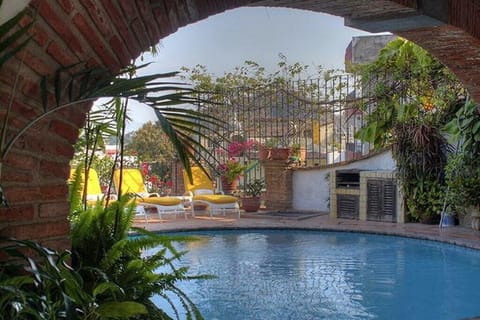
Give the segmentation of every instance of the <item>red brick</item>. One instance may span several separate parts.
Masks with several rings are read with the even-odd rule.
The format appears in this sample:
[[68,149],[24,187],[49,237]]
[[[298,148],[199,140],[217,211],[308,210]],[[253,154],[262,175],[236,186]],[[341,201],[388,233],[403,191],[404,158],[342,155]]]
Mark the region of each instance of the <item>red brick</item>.
[[31,205],[26,205],[24,206],[19,206],[8,208],[0,208],[0,222],[26,221],[30,221],[34,219],[35,211],[33,206]]
[[22,92],[25,96],[39,99],[41,95],[40,94],[40,88],[38,83],[31,81],[26,80],[22,88]]
[[34,133],[28,132],[18,138],[16,145],[17,148],[25,150],[32,154],[40,154],[49,153],[49,148],[51,149],[54,147],[50,145],[52,142],[52,134],[47,132],[48,133],[38,132]]
[[72,1],[68,0],[58,0],[58,3],[65,12],[69,14],[73,11],[74,7]]
[[68,48],[61,46],[56,42],[52,41],[47,48],[47,51],[52,57],[54,59],[61,65],[65,67],[73,64],[77,62],[79,61],[77,60],[75,56]]
[[39,199],[44,200],[66,200],[67,198],[68,192],[68,188],[65,182],[61,184],[55,185],[41,186],[40,189],[40,195]]
[[174,1],[165,1],[165,8],[167,17],[173,31],[174,30],[175,31],[181,26],[178,17],[176,10],[176,7]]
[[[22,115],[17,113],[18,112],[11,112],[8,119],[8,139],[11,139],[13,135],[15,135],[20,130],[24,128],[27,123],[26,119],[22,118]],[[3,120],[5,115],[3,111],[2,114],[2,121]]]
[[129,18],[130,20],[134,19],[138,17],[138,13],[136,9],[135,2],[136,1],[128,0],[118,0],[119,3],[123,10],[125,16]]
[[141,46],[141,50],[143,51],[147,50],[150,46],[151,44],[147,36],[147,34],[143,25],[140,18],[135,18],[130,24],[134,32],[135,36],[140,44]]
[[86,112],[88,112],[93,104],[93,102],[89,103],[77,104],[76,105],[70,108],[65,108],[61,110],[59,110],[58,114],[65,118],[67,120],[75,125],[79,128],[83,127],[85,125],[86,117]]
[[39,217],[42,218],[59,217],[63,217],[67,219],[69,212],[70,207],[68,202],[64,201],[60,202],[56,202],[52,203],[42,204],[39,207]]
[[162,37],[165,37],[173,33],[176,29],[174,29],[170,23],[165,10],[166,9],[157,7],[153,10],[158,26],[159,24],[160,32]]
[[15,152],[10,152],[4,161],[4,165],[7,165],[13,168],[15,168],[27,170],[32,170],[33,173],[39,169],[36,167],[37,163],[37,158],[32,157],[32,156]]
[[10,204],[25,202],[35,203],[40,199],[40,195],[38,187],[9,187],[4,189],[5,193]]
[[93,48],[100,58],[106,65],[111,70],[118,71],[120,67],[118,62],[113,55],[111,55],[102,40],[97,34],[96,30],[94,30],[89,22],[80,14],[76,14],[73,19],[73,21],[76,26],[88,42],[91,48]]
[[20,61],[15,57],[14,57],[8,62],[10,63],[5,64],[2,66],[1,75],[1,83],[8,85],[9,89],[7,92],[8,95],[10,95],[13,83],[17,80],[19,84],[20,83],[25,80],[22,74],[18,74],[18,65]]
[[41,244],[46,247],[51,248],[60,252],[71,249],[71,241],[69,236],[65,236],[61,237],[56,237],[52,239],[46,239],[41,241]]
[[137,1],[137,6],[148,34],[150,41],[151,45],[155,45],[159,42],[160,38],[160,32],[154,18],[152,14],[152,8],[150,2],[141,0],[142,1]]
[[46,239],[52,237],[58,237],[67,235],[70,231],[70,226],[67,220],[61,220],[57,221],[37,222],[33,224],[29,224],[13,225],[9,226],[8,229],[3,232],[5,236],[10,237],[14,237],[18,239],[28,239],[39,240]]
[[79,129],[78,128],[64,122],[63,122],[56,120],[52,120],[49,129],[49,131],[53,132],[66,139],[73,144],[74,143],[75,143],[77,138],[78,138]]
[[107,12],[109,15],[112,21],[115,26],[118,33],[124,40],[124,42],[128,44],[126,47],[130,54],[131,58],[136,58],[141,52],[140,47],[128,26],[125,22],[126,18],[125,17],[120,10],[117,5],[117,1],[113,2],[112,0],[104,0],[103,2],[105,8],[108,8]]
[[32,183],[34,179],[33,173],[31,170],[34,168],[30,168],[30,170],[4,170],[8,167],[4,167],[2,174],[2,181],[11,181],[17,183]]
[[98,60],[93,57],[91,57],[87,62],[87,67],[90,68],[100,67],[101,65],[101,64]]
[[179,0],[175,2],[175,9],[176,15],[178,19],[179,26],[184,26],[188,24],[189,24],[190,20],[187,9],[186,10],[186,5],[183,1]]
[[39,166],[39,170],[41,174],[41,176],[45,178],[52,177],[59,178],[63,178],[67,176],[69,171],[64,162],[53,161],[45,160],[41,160]]
[[44,158],[52,159],[62,162],[66,160],[56,158],[60,156],[58,153],[58,145],[68,144],[70,145],[72,144],[60,136],[57,136],[51,133],[46,131],[41,133],[36,136],[30,136],[27,142],[27,149],[31,152],[35,152],[44,155]]
[[32,1],[30,5],[37,9],[41,15],[45,20],[58,34],[65,42],[79,57],[84,58],[86,57],[81,42],[71,30],[71,21],[64,16],[60,16],[54,8],[49,4],[54,4],[48,1]]
[[[48,33],[38,26],[38,24],[34,24],[30,26],[29,33],[33,38],[35,42],[36,42],[42,47],[46,44],[49,39]],[[27,25],[31,22],[32,22],[32,18],[28,16],[24,16],[20,22],[19,24],[21,27],[25,27]]]
[[38,56],[33,54],[31,51],[27,50],[23,50],[17,54],[25,56],[24,57],[24,63],[30,67],[33,70],[40,75],[46,75],[50,74],[54,72],[56,68],[53,65],[46,62]]
[[14,101],[12,105],[12,112],[14,112],[19,115],[21,115],[26,120],[30,120],[36,118],[40,113],[40,109],[31,105],[25,104],[27,103],[22,103],[18,101]]
[[111,38],[109,43],[111,48],[114,48],[118,59],[123,67],[129,64],[131,59],[129,52],[126,51],[126,46],[116,35]]
[[66,159],[70,160],[73,158],[75,151],[74,147],[70,142],[69,144],[63,143],[57,143],[55,146],[56,154],[58,157],[62,157]]
[[101,34],[108,38],[112,36],[113,32],[111,26],[111,22],[105,12],[101,5],[101,1],[81,0],[81,2],[88,12]]
[[198,20],[200,20],[208,17],[212,10],[210,7],[210,1],[206,0],[200,0],[195,3],[197,10]]

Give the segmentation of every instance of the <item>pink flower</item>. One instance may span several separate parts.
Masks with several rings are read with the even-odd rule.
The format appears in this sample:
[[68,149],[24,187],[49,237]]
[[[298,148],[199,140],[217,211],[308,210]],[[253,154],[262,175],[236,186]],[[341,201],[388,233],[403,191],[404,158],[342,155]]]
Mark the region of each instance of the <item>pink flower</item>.
[[230,158],[239,156],[252,149],[255,145],[255,141],[251,139],[243,142],[235,141],[233,141],[228,147],[228,155]]

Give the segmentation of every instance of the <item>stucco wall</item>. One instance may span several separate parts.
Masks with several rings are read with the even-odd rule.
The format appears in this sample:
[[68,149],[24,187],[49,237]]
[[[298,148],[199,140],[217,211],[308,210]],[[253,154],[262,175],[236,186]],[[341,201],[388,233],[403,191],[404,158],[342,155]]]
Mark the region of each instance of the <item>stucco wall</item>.
[[314,211],[329,212],[328,204],[330,195],[329,184],[329,174],[336,170],[347,169],[373,170],[377,171],[388,170],[395,170],[395,163],[392,157],[392,152],[389,150],[365,159],[344,165],[324,167],[316,169],[314,168],[295,170],[293,174],[293,183],[292,187],[293,191],[292,207],[296,210],[307,211]]

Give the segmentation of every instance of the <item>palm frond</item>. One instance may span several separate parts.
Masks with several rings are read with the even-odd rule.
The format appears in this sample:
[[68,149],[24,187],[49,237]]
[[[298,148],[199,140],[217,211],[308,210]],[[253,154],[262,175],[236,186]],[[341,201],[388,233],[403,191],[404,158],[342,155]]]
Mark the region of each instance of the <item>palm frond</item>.
[[0,67],[22,49],[27,45],[31,38],[32,37],[28,37],[22,40],[22,39],[27,33],[33,22],[31,22],[25,26],[16,31],[12,33],[13,30],[17,25],[24,15],[26,11],[22,11],[0,26]]

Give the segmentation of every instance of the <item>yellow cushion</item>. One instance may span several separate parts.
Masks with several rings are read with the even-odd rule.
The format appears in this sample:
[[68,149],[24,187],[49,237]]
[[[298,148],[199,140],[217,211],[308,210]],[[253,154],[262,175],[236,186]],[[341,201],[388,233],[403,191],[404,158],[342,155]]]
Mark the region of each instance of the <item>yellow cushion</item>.
[[192,192],[198,189],[208,189],[213,191],[214,190],[212,181],[209,178],[203,171],[200,167],[191,167],[192,172],[193,184],[190,184],[187,173],[185,169],[183,170],[183,174],[185,187],[185,191],[187,192],[191,191]]
[[216,204],[221,204],[234,203],[238,201],[237,197],[226,195],[197,195],[193,197],[193,200],[200,200],[213,203]]
[[[86,190],[87,196],[92,195],[99,196],[99,198],[102,194],[102,191],[99,178],[97,172],[92,168],[90,168],[88,173],[87,192]],[[84,171],[83,168],[80,172],[81,185],[80,192],[83,192],[85,177]],[[77,170],[72,168],[70,171],[70,176],[69,180],[71,181],[73,180]]]
[[[122,184],[122,195],[130,192],[137,193],[147,193],[142,174],[139,169],[123,169]],[[120,174],[120,170],[114,170],[114,183],[117,190],[119,189]]]
[[137,198],[137,202],[152,204],[154,205],[171,206],[180,204],[182,201],[181,199],[173,197],[147,197],[143,198]]

